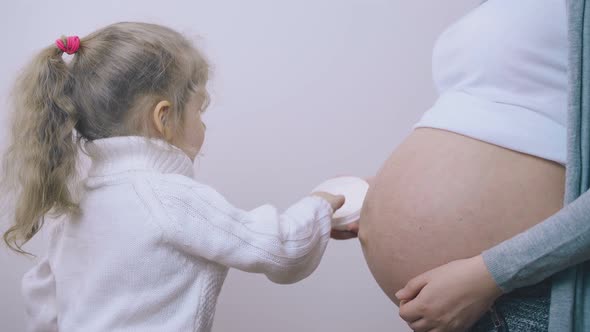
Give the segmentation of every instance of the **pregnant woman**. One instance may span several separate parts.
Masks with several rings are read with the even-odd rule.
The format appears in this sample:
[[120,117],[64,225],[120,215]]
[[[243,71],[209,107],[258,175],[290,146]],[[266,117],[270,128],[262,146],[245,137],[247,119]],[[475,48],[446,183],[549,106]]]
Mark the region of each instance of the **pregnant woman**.
[[[368,264],[376,280],[391,300],[401,305],[400,314],[414,331],[462,331],[474,325],[473,331],[568,331],[574,329],[573,320],[578,331],[587,331],[578,302],[589,299],[577,297],[573,311],[574,294],[583,294],[582,269],[566,272],[557,285],[549,277],[569,267],[590,259],[590,195],[581,195],[580,167],[588,167],[587,151],[579,152],[579,140],[589,150],[589,123],[579,124],[576,111],[576,90],[568,88],[568,12],[571,26],[582,25],[584,1],[572,1],[567,12],[565,0],[489,0],[453,25],[441,35],[434,50],[433,75],[441,97],[425,114],[413,132],[388,159],[374,180],[365,202],[359,235]],[[566,174],[566,157],[568,166],[568,206],[563,208]],[[575,42],[569,57],[575,62],[582,46]],[[582,27],[571,33],[581,38]],[[568,92],[571,106],[568,123]]]

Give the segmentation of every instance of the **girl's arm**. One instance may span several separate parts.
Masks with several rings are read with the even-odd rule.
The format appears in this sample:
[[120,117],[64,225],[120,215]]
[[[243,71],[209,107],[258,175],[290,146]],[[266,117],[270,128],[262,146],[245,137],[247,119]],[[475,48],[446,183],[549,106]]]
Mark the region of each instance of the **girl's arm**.
[[[294,283],[310,275],[318,265],[329,240],[333,207],[326,199],[319,197],[307,197],[293,205],[281,214],[273,206],[265,205],[249,212],[241,210],[231,205],[218,193],[210,187],[195,184],[179,191],[182,195],[160,191],[156,193],[171,221],[170,226],[165,228],[166,237],[170,244],[180,251],[192,256],[199,257],[247,272],[263,273],[272,281],[278,283]],[[343,202],[338,204],[333,208],[338,208]]]

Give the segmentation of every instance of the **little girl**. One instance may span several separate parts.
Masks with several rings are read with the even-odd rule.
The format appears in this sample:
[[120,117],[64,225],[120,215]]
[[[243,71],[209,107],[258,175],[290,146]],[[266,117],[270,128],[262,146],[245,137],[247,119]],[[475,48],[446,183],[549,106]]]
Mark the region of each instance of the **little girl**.
[[[41,52],[26,69],[18,81],[15,90],[15,115],[12,130],[12,142],[5,158],[6,180],[12,180],[18,189],[14,224],[4,235],[5,242],[14,250],[24,253],[22,246],[40,230],[47,214],[69,217],[53,228],[48,253],[22,280],[30,331],[210,331],[217,298],[229,267],[265,275],[275,283],[294,283],[310,275],[318,265],[329,239],[331,216],[344,202],[344,197],[318,193],[303,199],[280,216],[274,207],[266,205],[249,212],[235,208],[212,188],[194,181],[192,162],[203,144],[205,128],[200,117],[207,104],[206,86],[209,68],[201,53],[176,31],[157,25],[138,23],[118,23],[97,31],[82,39],[75,37],[63,38]],[[79,148],[91,158],[92,163],[78,198],[71,189]],[[69,64],[61,58],[64,52],[73,55]]]

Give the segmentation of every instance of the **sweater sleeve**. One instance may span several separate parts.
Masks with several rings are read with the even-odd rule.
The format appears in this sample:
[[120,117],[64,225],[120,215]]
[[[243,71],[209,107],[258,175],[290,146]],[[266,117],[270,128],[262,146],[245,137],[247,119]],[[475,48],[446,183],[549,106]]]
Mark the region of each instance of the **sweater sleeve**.
[[293,205],[280,215],[273,206],[265,205],[251,211],[240,210],[229,203],[217,192],[208,186],[195,185],[189,187],[179,195],[170,191],[157,194],[171,222],[164,232],[168,242],[177,249],[189,255],[206,259],[226,266],[253,273],[264,273],[272,282],[285,284],[297,282],[309,276],[317,267],[328,243],[331,226],[332,209],[328,202],[318,197],[307,197]]
[[488,269],[499,286],[503,291],[508,292],[514,289],[534,284],[543,280],[569,267],[590,259],[590,192],[587,192],[549,218],[526,231],[482,253]]
[[56,300],[56,292],[55,279],[47,257],[46,257],[24,275],[22,282],[22,290],[25,306],[27,331],[34,332],[58,332]]

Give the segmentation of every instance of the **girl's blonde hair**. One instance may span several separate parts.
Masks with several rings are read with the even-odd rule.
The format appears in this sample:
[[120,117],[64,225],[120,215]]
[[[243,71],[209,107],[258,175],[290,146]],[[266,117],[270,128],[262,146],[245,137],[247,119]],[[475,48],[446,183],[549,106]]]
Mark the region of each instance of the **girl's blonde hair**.
[[31,62],[17,80],[14,91],[14,117],[12,123],[12,141],[4,157],[4,180],[16,193],[16,207],[13,225],[4,233],[4,240],[11,249],[23,254],[22,246],[38,232],[43,224],[45,215],[50,212],[57,216],[78,212],[78,205],[71,192],[71,179],[76,173],[77,151],[81,142],[116,136],[136,135],[150,136],[149,113],[160,100],[169,100],[172,105],[167,124],[174,130],[181,130],[186,103],[193,92],[204,92],[210,68],[203,56],[185,37],[171,29],[153,24],[124,22],[110,25],[81,39],[80,48],[67,65],[62,57],[63,52],[55,45],[45,48]]

